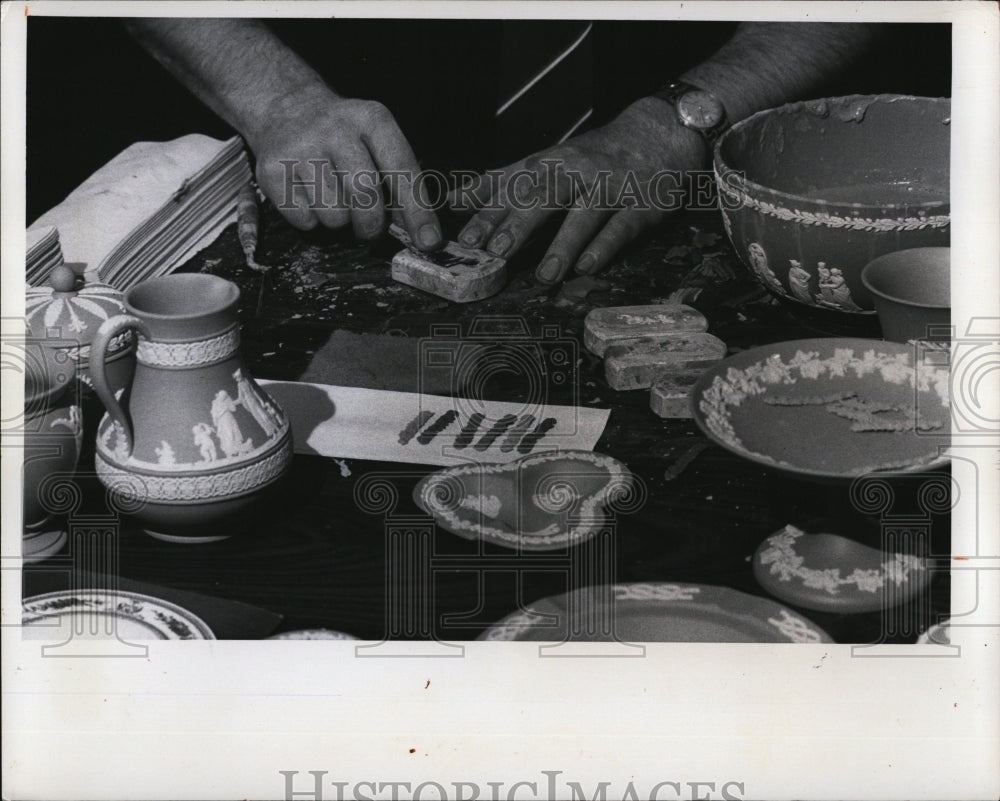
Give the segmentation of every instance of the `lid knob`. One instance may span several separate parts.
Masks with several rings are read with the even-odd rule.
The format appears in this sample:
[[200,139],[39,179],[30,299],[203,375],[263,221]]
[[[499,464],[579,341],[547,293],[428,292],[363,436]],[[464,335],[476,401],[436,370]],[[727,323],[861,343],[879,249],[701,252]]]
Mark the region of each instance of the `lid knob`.
[[70,292],[74,291],[77,279],[77,275],[71,267],[65,264],[57,267],[50,274],[48,283],[55,292]]

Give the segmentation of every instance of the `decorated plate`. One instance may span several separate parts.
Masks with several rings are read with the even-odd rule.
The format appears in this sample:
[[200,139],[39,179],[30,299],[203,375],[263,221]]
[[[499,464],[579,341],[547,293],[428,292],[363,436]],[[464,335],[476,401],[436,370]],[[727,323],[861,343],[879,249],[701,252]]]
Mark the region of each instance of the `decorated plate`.
[[266,638],[272,640],[330,640],[349,641],[357,640],[357,638],[349,634],[343,632],[327,629],[317,628],[282,632]]
[[749,350],[724,360],[705,371],[692,391],[693,417],[708,437],[731,451],[752,461],[797,475],[825,479],[853,478],[877,471],[916,471],[936,468],[948,460],[939,453],[950,441],[949,369],[941,365],[948,354],[922,352],[914,345],[863,339],[830,338],[792,341]]
[[665,583],[633,583],[586,587],[569,593],[540,600],[504,618],[481,635],[479,640],[558,642],[602,642],[612,640],[627,642],[811,643],[832,642],[828,634],[809,621],[770,599],[749,595],[729,588],[705,585]]
[[190,612],[172,603],[141,594],[122,591],[85,589],[77,591],[60,591],[25,599],[22,604],[22,626],[24,639],[63,641],[71,638],[100,639],[115,637],[122,640],[179,640],[214,639],[214,635],[206,623]]
[[609,456],[583,451],[551,451],[527,456],[508,464],[472,464],[448,468],[431,474],[418,482],[414,490],[414,501],[443,528],[463,538],[486,541],[506,547],[527,551],[563,549],[587,540],[601,531],[607,510],[626,512],[636,507],[639,492],[627,467]]

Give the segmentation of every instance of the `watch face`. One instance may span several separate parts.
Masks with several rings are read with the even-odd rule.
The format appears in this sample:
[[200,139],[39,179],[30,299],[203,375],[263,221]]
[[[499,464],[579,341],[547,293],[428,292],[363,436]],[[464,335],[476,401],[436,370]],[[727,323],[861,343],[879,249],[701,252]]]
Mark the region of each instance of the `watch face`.
[[677,110],[686,125],[699,130],[710,130],[724,121],[724,111],[720,103],[711,93],[700,90],[688,91],[677,100]]

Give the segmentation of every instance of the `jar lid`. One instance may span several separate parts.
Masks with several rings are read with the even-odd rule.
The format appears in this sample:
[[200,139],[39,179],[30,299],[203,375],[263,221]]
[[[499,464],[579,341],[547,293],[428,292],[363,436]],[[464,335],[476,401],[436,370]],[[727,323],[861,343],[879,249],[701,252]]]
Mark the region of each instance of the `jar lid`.
[[[29,335],[37,339],[48,340],[50,347],[69,349],[74,357],[86,358],[89,354],[89,347],[101,324],[111,317],[126,313],[122,293],[109,285],[98,283],[84,283],[78,274],[83,272],[84,264],[63,264],[53,270],[49,277],[48,286],[28,288],[26,292],[26,316]],[[131,333],[113,338],[108,347],[108,355],[123,351],[132,345]],[[66,340],[62,346],[57,340]]]

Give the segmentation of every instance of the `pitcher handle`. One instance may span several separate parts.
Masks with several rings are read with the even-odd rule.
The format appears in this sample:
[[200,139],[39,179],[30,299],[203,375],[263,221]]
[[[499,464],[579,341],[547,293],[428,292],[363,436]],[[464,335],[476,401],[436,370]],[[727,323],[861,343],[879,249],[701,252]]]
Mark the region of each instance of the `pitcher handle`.
[[112,421],[120,425],[127,435],[128,448],[131,453],[133,441],[133,432],[131,422],[113,391],[106,376],[105,358],[109,343],[117,336],[128,329],[135,329],[149,340],[150,333],[146,323],[132,315],[118,315],[109,318],[103,322],[91,343],[91,349],[89,370],[94,390],[106,409]]

